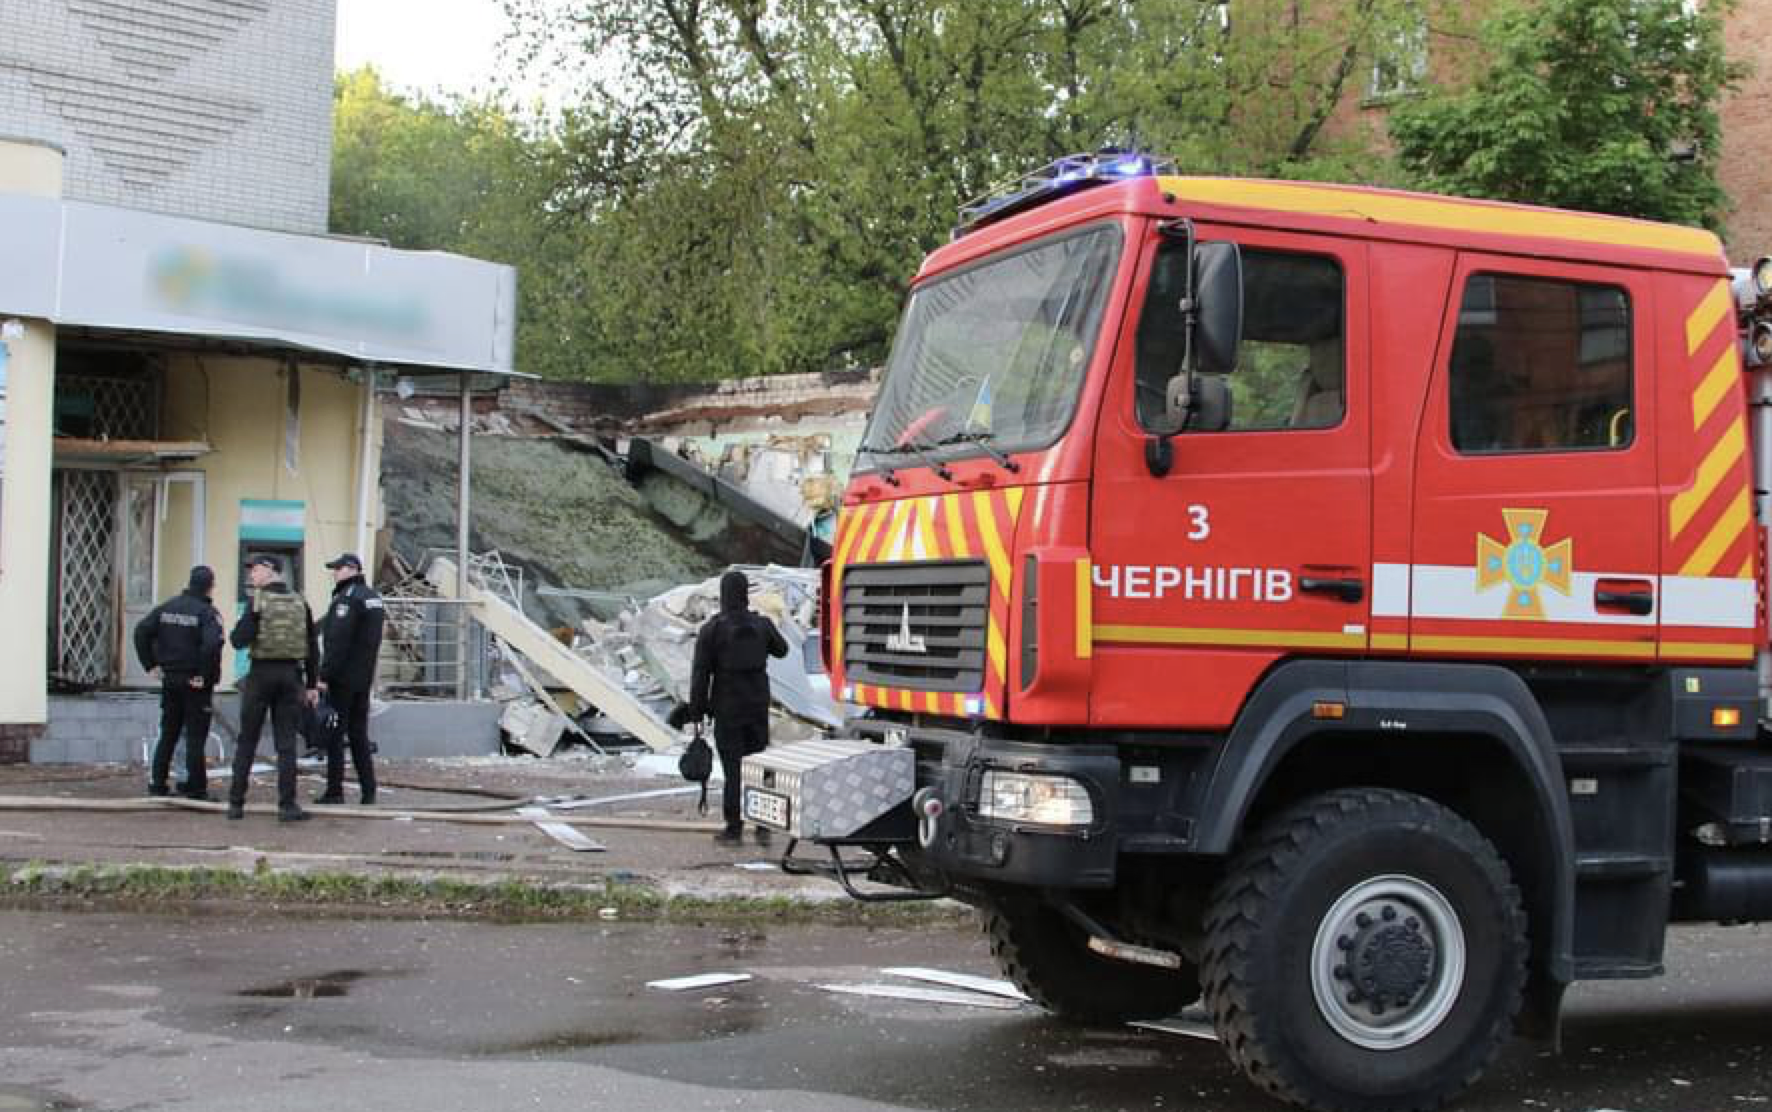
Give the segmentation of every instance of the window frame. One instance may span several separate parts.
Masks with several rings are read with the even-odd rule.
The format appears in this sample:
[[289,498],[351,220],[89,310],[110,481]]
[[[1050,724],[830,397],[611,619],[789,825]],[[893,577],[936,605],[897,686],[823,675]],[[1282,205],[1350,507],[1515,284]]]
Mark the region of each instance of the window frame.
[[[1453,321],[1446,359],[1445,417],[1446,441],[1454,455],[1464,458],[1484,458],[1607,453],[1621,454],[1631,451],[1640,441],[1641,390],[1639,380],[1642,365],[1636,331],[1639,322],[1631,286],[1623,280],[1605,281],[1561,274],[1478,266],[1463,273],[1461,288],[1455,290],[1448,306]],[[1617,444],[1564,445],[1536,448],[1514,447],[1490,448],[1465,448],[1458,443],[1458,426],[1455,418],[1457,365],[1455,359],[1462,325],[1463,306],[1474,280],[1480,278],[1504,279],[1565,285],[1576,295],[1576,359],[1570,368],[1578,373],[1585,364],[1580,351],[1583,339],[1581,293],[1585,289],[1616,290],[1624,299],[1625,372],[1627,409],[1631,416],[1628,438]],[[1497,328],[1502,318],[1492,294],[1488,311],[1495,316]]]
[[[1335,269],[1340,286],[1341,408],[1336,420],[1325,424],[1298,426],[1286,424],[1239,427],[1233,426],[1218,430],[1184,429],[1177,436],[1220,436],[1279,433],[1306,433],[1331,431],[1347,425],[1350,409],[1350,364],[1349,351],[1351,316],[1349,269],[1342,257],[1328,251],[1250,242],[1228,236],[1222,238],[1235,242],[1246,263],[1250,252],[1324,260]],[[1138,340],[1159,258],[1165,249],[1176,245],[1169,241],[1160,241],[1152,252],[1142,295],[1138,298],[1132,322],[1132,426],[1144,435],[1160,435],[1161,431],[1147,425],[1139,408],[1139,377]],[[1247,373],[1240,367],[1223,376],[1229,388],[1239,375]],[[1220,237],[1202,235],[1202,241],[1219,241]],[[1247,337],[1240,337],[1239,349],[1248,342]],[[1236,414],[1233,389],[1233,423]]]

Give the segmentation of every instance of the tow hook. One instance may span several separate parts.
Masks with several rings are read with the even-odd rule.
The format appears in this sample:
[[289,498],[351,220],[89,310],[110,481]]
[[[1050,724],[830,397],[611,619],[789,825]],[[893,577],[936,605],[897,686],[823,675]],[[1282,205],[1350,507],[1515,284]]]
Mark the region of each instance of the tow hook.
[[940,817],[946,807],[933,787],[926,787],[916,792],[912,800],[912,810],[917,820],[917,841],[924,850],[932,849],[937,837]]

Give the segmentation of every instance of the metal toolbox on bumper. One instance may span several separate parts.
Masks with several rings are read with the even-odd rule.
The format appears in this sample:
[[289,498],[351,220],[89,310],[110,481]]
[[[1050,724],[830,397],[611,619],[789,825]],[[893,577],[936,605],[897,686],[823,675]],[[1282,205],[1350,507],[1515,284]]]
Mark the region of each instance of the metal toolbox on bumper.
[[742,765],[741,807],[745,819],[804,840],[822,842],[909,840],[914,828],[908,805],[915,788],[915,757],[911,750],[851,740],[819,740],[786,745],[744,758]]

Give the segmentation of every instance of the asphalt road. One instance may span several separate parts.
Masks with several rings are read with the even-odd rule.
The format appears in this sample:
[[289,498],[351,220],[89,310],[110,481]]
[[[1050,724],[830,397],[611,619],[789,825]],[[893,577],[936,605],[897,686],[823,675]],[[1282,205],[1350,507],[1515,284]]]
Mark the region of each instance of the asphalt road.
[[[529,926],[279,917],[173,917],[20,911],[0,913],[0,1109],[461,1109],[784,1110],[939,1109],[959,1112],[1202,1108],[1222,1112],[1277,1109],[1244,1084],[1212,1041],[1135,1030],[1079,1031],[1026,1012],[834,995],[819,984],[882,982],[882,966],[918,965],[995,975],[980,939],[968,933],[802,929],[679,928],[616,923]],[[1635,1112],[1772,1111],[1772,928],[1679,930],[1670,943],[1670,976],[1657,981],[1580,986],[1572,993],[1563,1055],[1518,1041],[1461,1110],[1617,1109]],[[754,973],[750,983],[676,994],[645,988],[648,979],[724,970]]]

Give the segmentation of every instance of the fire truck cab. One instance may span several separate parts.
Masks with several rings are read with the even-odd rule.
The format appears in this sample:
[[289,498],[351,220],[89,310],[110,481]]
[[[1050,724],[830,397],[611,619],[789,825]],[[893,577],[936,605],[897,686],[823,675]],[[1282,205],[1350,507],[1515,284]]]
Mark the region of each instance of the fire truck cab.
[[1004,971],[1041,1006],[1084,1023],[1161,1017],[1203,997],[1226,1051],[1256,1084],[1315,1109],[1428,1109],[1473,1084],[1515,1028],[1550,1034],[1571,981],[1658,975],[1669,922],[1772,919],[1772,747],[1765,738],[1765,544],[1772,262],[1733,272],[1710,232],[1596,215],[1344,186],[1181,177],[1137,154],[1067,158],[976,204],[918,273],[846,498],[824,587],[824,638],[834,688],[863,709],[843,741],[777,750],[746,761],[746,813],[830,855],[823,867],[863,897],[883,894],[856,874],[978,905]]

